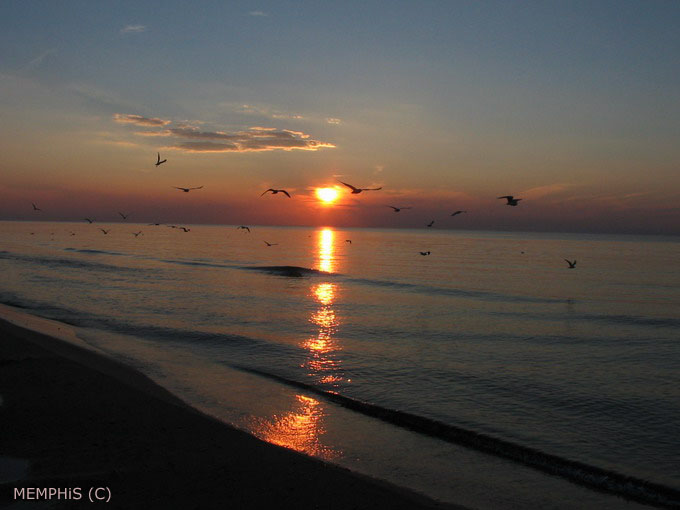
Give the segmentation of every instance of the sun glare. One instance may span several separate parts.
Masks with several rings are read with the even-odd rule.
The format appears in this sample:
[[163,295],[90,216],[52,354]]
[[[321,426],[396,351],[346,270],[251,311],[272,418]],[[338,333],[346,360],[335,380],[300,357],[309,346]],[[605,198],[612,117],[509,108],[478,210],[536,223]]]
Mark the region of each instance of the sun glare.
[[324,204],[330,204],[334,202],[338,197],[338,190],[334,188],[317,188],[316,191],[317,198]]

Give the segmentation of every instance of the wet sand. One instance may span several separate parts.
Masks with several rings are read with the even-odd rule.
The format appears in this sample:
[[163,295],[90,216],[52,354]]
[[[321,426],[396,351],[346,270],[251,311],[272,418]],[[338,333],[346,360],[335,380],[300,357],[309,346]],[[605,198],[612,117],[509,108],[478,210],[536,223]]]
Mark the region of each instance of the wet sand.
[[[376,480],[265,442],[196,411],[137,371],[76,344],[78,340],[68,326],[32,317],[3,306],[0,313],[0,341],[0,457],[29,461],[20,480],[0,482],[0,507],[10,504],[18,509],[29,507],[13,499],[14,489],[44,488],[71,489],[68,493],[81,496],[80,500],[51,498],[51,508],[90,508],[89,488],[107,487],[112,497],[106,508],[183,509],[225,508],[368,509],[402,509],[463,508],[435,502],[423,496],[382,481]],[[4,463],[21,466],[21,462],[8,460]]]

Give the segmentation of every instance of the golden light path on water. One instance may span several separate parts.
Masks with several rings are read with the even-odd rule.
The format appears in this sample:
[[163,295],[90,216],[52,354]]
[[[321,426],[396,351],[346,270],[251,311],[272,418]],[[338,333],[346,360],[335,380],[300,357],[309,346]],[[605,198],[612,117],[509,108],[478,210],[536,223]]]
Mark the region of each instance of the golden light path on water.
[[[269,442],[326,459],[332,459],[341,456],[342,452],[324,445],[322,439],[326,431],[323,421],[326,414],[323,402],[308,396],[297,394],[291,410],[280,416],[275,415],[268,419],[260,420],[254,431],[256,435]],[[340,375],[340,361],[336,356],[342,349],[335,338],[339,322],[333,307],[338,291],[336,284],[332,282],[315,283],[310,289],[309,296],[317,302],[318,306],[311,314],[308,320],[318,328],[317,332],[299,344],[308,352],[307,360],[300,366],[306,369],[314,384],[318,384],[335,386],[344,378]],[[337,268],[334,253],[335,232],[328,227],[320,231],[316,248],[316,257],[320,271],[331,273]]]

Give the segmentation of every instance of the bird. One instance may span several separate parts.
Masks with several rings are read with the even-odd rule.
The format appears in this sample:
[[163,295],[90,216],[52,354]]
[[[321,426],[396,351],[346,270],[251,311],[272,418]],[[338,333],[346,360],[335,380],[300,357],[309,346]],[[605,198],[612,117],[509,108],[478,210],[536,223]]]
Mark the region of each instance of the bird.
[[89,222],[87,223],[91,224],[95,221],[94,220],[89,218],[85,218],[82,220]]
[[455,216],[462,213],[466,213],[468,211],[458,210],[451,214],[451,216]]
[[248,233],[250,233],[250,228],[246,226],[240,225],[242,226],[238,226],[237,229],[247,230]]
[[393,209],[395,213],[397,213],[401,211],[403,209],[410,209],[413,207],[398,207],[400,208],[393,206],[389,205],[386,207],[389,207]]
[[36,211],[42,211],[42,209],[38,208],[35,203],[32,203],[33,210]]
[[573,262],[566,259],[563,259],[569,264],[569,268],[575,268],[576,264],[577,261],[575,259]]
[[198,187],[188,188],[178,187],[174,187],[174,188],[182,191],[187,193],[192,190],[202,189],[204,187],[202,186]]
[[338,183],[339,182],[348,187],[352,190],[351,193],[354,194],[358,194],[362,192],[362,191],[373,190],[381,190],[382,188],[383,187],[375,188],[358,188],[350,184],[338,180]]
[[275,246],[279,244],[277,243],[270,243],[266,241],[263,241],[266,245],[270,247],[271,246]]
[[345,242],[351,244],[352,244],[352,240],[350,239],[346,239]]
[[427,252],[418,252],[422,255],[425,256],[430,255],[431,252],[429,251],[425,251]]
[[110,232],[110,228],[109,230],[106,230],[102,228],[98,229],[101,230],[104,234],[108,234]]
[[275,189],[269,188],[260,195],[262,196],[268,192],[271,192],[272,194],[276,194],[280,192],[284,193],[288,198],[291,198],[291,196],[286,190],[282,189]]
[[149,223],[151,224],[147,224],[150,226],[160,226],[160,223]]
[[128,215],[126,215],[121,212],[117,213],[125,220],[129,217],[129,213]]
[[142,234],[142,231],[138,231],[140,232],[135,232],[137,233],[133,232],[133,234],[136,238],[137,237],[141,234]]
[[432,220],[428,225],[427,223],[427,227],[432,227],[434,223],[435,220]]
[[496,198],[500,199],[504,199],[503,198],[507,199],[507,201],[506,205],[513,206],[517,206],[519,201],[523,199],[519,198],[515,199],[513,196],[502,196]]
[[184,231],[185,232],[189,232],[191,229],[184,227],[176,227]]
[[166,159],[160,160],[160,155],[158,152],[157,163],[156,161],[155,166],[158,166],[166,162],[168,160]]

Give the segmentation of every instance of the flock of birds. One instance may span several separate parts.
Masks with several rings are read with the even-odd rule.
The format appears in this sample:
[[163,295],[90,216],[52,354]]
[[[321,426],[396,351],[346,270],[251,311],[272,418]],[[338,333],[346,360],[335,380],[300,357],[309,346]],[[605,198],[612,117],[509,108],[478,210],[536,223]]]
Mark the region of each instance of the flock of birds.
[[[338,180],[342,184],[350,189],[352,194],[359,194],[365,191],[379,191],[383,187],[373,188],[360,188],[348,183]],[[497,197],[497,199],[506,199],[506,205],[514,207],[519,205],[522,198],[516,198],[511,195]],[[279,189],[269,188],[263,192],[260,196],[270,193],[274,195],[281,193],[291,199],[291,195],[286,189]],[[181,187],[173,186],[173,188],[186,193],[192,191],[201,189],[205,186],[191,187]],[[411,207],[387,205],[395,214],[405,210],[413,209]],[[186,233],[190,231],[190,228],[174,225],[166,225],[169,227],[181,230]],[[157,153],[156,167],[167,162],[167,159],[161,159],[160,153]],[[564,259],[568,264],[569,269],[575,268],[577,260],[572,260]],[[249,226],[241,225],[236,228],[245,232],[251,233]],[[449,216],[455,216],[468,212],[464,210],[457,210]],[[279,243],[271,243],[267,241],[263,241],[267,247],[277,246]],[[119,212],[117,213],[126,221],[130,215]],[[427,256],[431,254],[431,251],[419,251],[420,255]],[[31,204],[34,211],[43,211],[34,203]],[[110,231],[110,229],[98,228],[106,236]],[[83,220],[91,224],[96,220],[89,218],[83,218]],[[432,220],[425,226],[430,227],[434,226],[435,220]],[[143,231],[133,232],[134,237],[141,235]],[[151,223],[148,225],[159,226],[161,223]],[[348,239],[344,241],[351,244],[352,240]],[[72,231],[71,236],[76,235]]]

